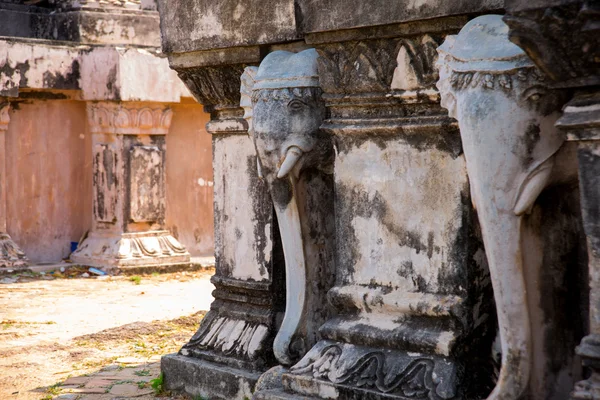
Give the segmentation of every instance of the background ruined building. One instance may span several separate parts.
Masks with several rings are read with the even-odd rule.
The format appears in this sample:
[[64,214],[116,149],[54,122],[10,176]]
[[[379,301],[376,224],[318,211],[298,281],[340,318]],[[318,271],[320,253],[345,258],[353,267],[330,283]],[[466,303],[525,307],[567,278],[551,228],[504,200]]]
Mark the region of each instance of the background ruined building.
[[0,263],[10,268],[21,265],[28,258],[31,263],[56,263],[71,253],[71,242],[78,242],[87,231],[87,237],[78,250],[78,262],[100,266],[147,265],[187,263],[190,256],[204,256],[213,254],[213,230],[211,138],[204,129],[209,117],[169,67],[166,57],[160,53],[159,18],[154,1],[16,1],[0,1],[0,230],[3,252]]

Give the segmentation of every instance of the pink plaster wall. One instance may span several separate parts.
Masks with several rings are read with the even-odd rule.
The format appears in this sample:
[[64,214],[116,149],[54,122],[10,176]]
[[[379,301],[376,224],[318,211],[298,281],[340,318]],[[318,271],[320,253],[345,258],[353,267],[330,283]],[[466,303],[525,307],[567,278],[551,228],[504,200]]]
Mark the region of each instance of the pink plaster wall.
[[[7,192],[7,231],[22,248],[33,263],[47,263],[59,261],[70,254],[70,242],[79,240],[83,233],[91,228],[92,210],[92,197],[91,140],[87,125],[85,102],[65,100],[33,100],[20,103],[10,111],[11,118],[6,138]],[[211,137],[204,129],[209,116],[204,113],[201,106],[194,103],[172,106],[174,113],[170,130],[167,136],[167,226],[188,249],[192,256],[212,255],[214,246],[213,225],[212,150]]]
[[172,106],[174,113],[170,129],[166,139],[167,145],[166,176],[167,188],[167,198],[166,221],[167,228],[185,245],[192,256],[213,255],[214,247],[213,197],[212,142],[211,135],[206,132],[205,125],[209,119],[209,115],[203,112],[202,106],[194,104],[179,104]]
[[56,262],[70,254],[70,241],[77,241],[91,223],[91,144],[87,126],[85,103],[81,102],[58,100],[40,101],[19,102],[12,110],[6,139],[7,185],[7,231],[25,252],[32,262]]

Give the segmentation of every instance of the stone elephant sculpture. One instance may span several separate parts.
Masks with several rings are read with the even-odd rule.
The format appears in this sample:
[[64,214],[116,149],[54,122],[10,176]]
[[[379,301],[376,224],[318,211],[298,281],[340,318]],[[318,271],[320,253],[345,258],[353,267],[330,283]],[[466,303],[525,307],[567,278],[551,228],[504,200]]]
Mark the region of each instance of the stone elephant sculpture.
[[281,364],[289,366],[300,357],[316,342],[318,328],[328,317],[326,293],[333,283],[334,270],[333,263],[334,228],[333,211],[333,181],[332,174],[333,150],[330,138],[321,132],[319,128],[325,116],[325,107],[321,97],[316,68],[317,54],[314,48],[297,53],[278,51],[271,53],[264,59],[259,68],[248,67],[242,77],[241,102],[257,152],[257,166],[261,177],[268,183],[277,217],[286,266],[286,305],[285,314],[279,330],[274,340],[274,354]]
[[[478,214],[494,289],[502,351],[502,364],[497,383],[488,400],[517,400],[528,390],[534,361],[532,330],[532,297],[538,298],[543,295],[536,283],[527,278],[530,260],[527,253],[535,250],[525,246],[523,219],[531,210],[541,192],[550,185],[576,179],[576,170],[570,167],[571,149],[563,146],[564,138],[554,125],[558,117],[562,99],[560,93],[547,89],[543,78],[522,50],[508,40],[508,29],[499,15],[488,15],[473,19],[455,36],[449,36],[439,50],[438,64],[440,77],[437,85],[441,93],[442,104],[459,123],[471,192],[471,197]],[[539,394],[533,398],[546,398]]]

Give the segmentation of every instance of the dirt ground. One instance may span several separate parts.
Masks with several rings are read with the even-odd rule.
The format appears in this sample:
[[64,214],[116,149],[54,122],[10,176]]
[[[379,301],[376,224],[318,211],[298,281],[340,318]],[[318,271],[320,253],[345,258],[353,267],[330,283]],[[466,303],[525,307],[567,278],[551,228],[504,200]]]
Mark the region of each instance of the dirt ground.
[[180,399],[184,397],[161,392],[159,360],[161,355],[177,351],[193,334],[213,299],[211,293],[214,288],[209,280],[214,271],[210,269],[205,271],[129,276],[82,277],[81,271],[47,274],[32,273],[0,276],[0,369],[0,400],[96,399],[100,400],[133,398],[146,399],[155,398]]

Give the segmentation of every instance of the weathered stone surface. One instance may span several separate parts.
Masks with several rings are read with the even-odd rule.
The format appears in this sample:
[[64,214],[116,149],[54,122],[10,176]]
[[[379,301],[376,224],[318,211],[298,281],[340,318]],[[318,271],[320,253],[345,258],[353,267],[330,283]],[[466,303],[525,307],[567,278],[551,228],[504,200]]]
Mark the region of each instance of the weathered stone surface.
[[81,54],[81,77],[80,84],[83,100],[143,101],[162,102],[179,102],[182,98],[191,96],[174,71],[169,69],[167,59],[159,57],[155,50],[149,49],[106,47],[98,47]]
[[10,40],[2,39],[0,43],[0,95],[13,97],[17,97],[20,89],[30,88],[37,89],[58,89],[75,90],[79,89],[80,71],[81,64],[79,58],[80,52],[84,49],[77,46],[67,46],[50,43],[43,45],[33,41],[21,40]]
[[227,0],[216,2],[205,2],[185,1],[177,2],[158,0],[158,6],[161,17],[161,27],[163,36],[163,52],[168,53],[177,53],[193,51],[281,42],[293,40],[298,38],[294,2],[290,0]]
[[130,219],[135,222],[151,222],[164,220],[165,212],[164,151],[156,146],[134,146],[130,151],[130,163],[129,186],[131,191],[130,196]]
[[195,358],[172,354],[164,356],[161,360],[161,370],[164,375],[165,386],[169,390],[175,390],[184,392],[194,397],[200,396],[217,400],[225,400],[251,398],[254,386],[260,374],[232,368]]
[[316,2],[308,0],[299,0],[298,5],[302,23],[302,32],[307,33],[338,30],[413,21],[453,15],[487,12],[501,9],[504,1],[498,0],[478,0],[474,1],[464,0],[441,1],[437,0],[423,0],[419,1],[405,0],[392,3],[386,0],[355,1],[351,6],[343,0],[327,0]]
[[[523,51],[508,40],[508,29],[499,15],[489,15],[476,18],[468,23],[457,36],[448,37],[440,50],[440,88],[443,104],[459,122],[469,177],[471,194],[481,226],[494,290],[502,349],[502,365],[496,386],[488,399],[519,398],[527,392],[547,398],[565,398],[573,384],[562,377],[573,369],[571,354],[557,353],[556,345],[576,341],[582,330],[581,322],[553,328],[564,331],[562,335],[553,335],[549,321],[565,321],[572,312],[562,307],[546,307],[544,303],[561,290],[576,290],[561,279],[552,284],[545,284],[546,276],[567,276],[567,269],[577,273],[579,260],[575,256],[568,262],[562,261],[565,254],[576,254],[581,230],[578,219],[577,195],[571,196],[576,177],[573,147],[563,145],[564,137],[554,126],[561,104],[562,94],[548,90],[541,75]],[[542,193],[545,188],[564,184],[564,195]],[[560,365],[559,369],[546,367],[550,363]]]
[[180,102],[182,97],[192,97],[174,72],[169,68],[167,60],[158,56],[156,50],[150,49],[106,47],[91,47],[80,45],[69,45],[50,42],[41,42],[22,39],[2,39],[0,43],[0,96],[18,97],[20,90],[28,89],[45,90],[80,90],[84,100],[144,101],[165,102]]
[[73,7],[63,2],[56,6],[40,7],[22,4],[8,4],[3,1],[0,5],[0,36],[74,42],[79,43],[136,46],[149,46],[156,47],[160,46],[159,18],[155,11],[141,11],[137,5],[138,10],[108,9],[102,9],[88,5]]

